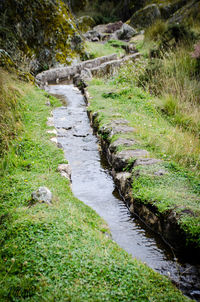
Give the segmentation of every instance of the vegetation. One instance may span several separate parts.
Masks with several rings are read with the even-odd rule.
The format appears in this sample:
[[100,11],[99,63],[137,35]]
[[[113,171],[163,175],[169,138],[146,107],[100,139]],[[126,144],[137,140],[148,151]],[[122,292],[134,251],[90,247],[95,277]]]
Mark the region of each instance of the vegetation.
[[121,56],[125,54],[125,52],[123,48],[121,47],[126,44],[123,42],[111,40],[104,44],[100,43],[86,42],[86,50],[90,58],[95,58],[108,55],[115,53],[120,57]]
[[[138,143],[133,148],[149,150],[151,158],[157,158],[162,159],[162,163],[157,166],[145,167],[138,168],[141,172],[139,177],[133,180],[133,192],[134,198],[143,203],[150,203],[157,207],[160,212],[166,212],[172,210],[176,212],[180,225],[187,234],[188,240],[200,246],[199,236],[200,232],[199,183],[199,151],[200,143],[198,138],[190,132],[176,126],[171,118],[164,115],[157,107],[157,99],[153,97],[142,89],[136,87],[134,80],[122,69],[118,76],[110,80],[93,80],[89,85],[89,91],[92,97],[91,101],[90,109],[95,112],[99,112],[99,120],[102,125],[107,123],[117,114],[129,121],[131,126],[137,129],[134,137]],[[154,176],[154,172],[159,170],[164,171],[165,176],[159,177]],[[114,136],[112,140],[118,139],[118,136]],[[134,174],[138,167],[131,171]],[[128,137],[133,136],[131,133]],[[126,148],[122,146],[119,148]]]
[[[57,172],[58,163],[63,163],[63,152],[49,141],[51,135],[46,132],[49,128],[46,124],[47,118],[54,107],[59,105],[59,101],[31,85],[20,81],[16,77],[5,72],[1,72],[3,80],[1,83],[3,92],[12,87],[9,95],[5,94],[0,100],[13,98],[15,102],[12,106],[11,116],[15,116],[11,122],[15,123],[21,121],[21,127],[15,131],[15,139],[10,142],[8,150],[1,159],[0,190],[1,205],[0,226],[1,257],[0,264],[0,301],[7,301],[142,301],[189,301],[171,283],[167,278],[158,274],[140,262],[134,259],[114,243],[104,232],[109,232],[105,223],[95,212],[78,200],[72,195],[68,181]],[[53,206],[39,203],[30,208],[29,203],[32,191],[42,185],[47,186],[53,193]],[[51,107],[44,105],[50,100]],[[10,123],[5,120],[5,124],[12,128]],[[1,122],[1,131],[5,128]]]

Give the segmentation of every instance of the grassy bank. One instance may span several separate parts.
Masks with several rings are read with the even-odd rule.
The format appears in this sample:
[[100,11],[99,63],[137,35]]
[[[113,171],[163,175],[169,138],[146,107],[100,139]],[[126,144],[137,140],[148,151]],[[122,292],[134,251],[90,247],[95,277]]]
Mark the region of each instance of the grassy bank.
[[[137,149],[144,149],[150,151],[150,158],[154,158],[163,159],[160,164],[149,166],[138,166],[132,170],[132,175],[140,175],[133,178],[133,193],[134,199],[140,202],[154,205],[160,213],[167,213],[171,211],[175,212],[180,225],[187,235],[188,242],[193,242],[196,246],[200,247],[200,224],[199,169],[199,150],[200,144],[195,135],[182,129],[177,127],[164,115],[160,111],[156,106],[156,99],[142,89],[135,86],[131,78],[129,82],[123,68],[119,74],[114,79],[95,79],[90,82],[89,87],[89,92],[92,97],[90,101],[90,109],[94,112],[99,112],[98,118],[101,127],[102,126],[118,116],[127,119],[136,130],[135,134],[121,134],[113,136],[111,142],[122,136],[135,138],[137,142],[132,148]],[[163,177],[156,177],[154,173],[160,170],[164,171]],[[123,146],[119,146],[118,151],[128,147]]]
[[[44,92],[28,84],[20,82],[14,77],[4,73],[2,84],[4,89],[5,85],[13,87],[13,96],[16,102],[12,111],[19,114],[20,128],[16,130],[14,139],[7,146],[7,150],[1,158],[0,191],[0,229],[1,254],[0,263],[0,301],[153,301],[189,301],[178,290],[174,288],[168,279],[156,273],[140,262],[135,260],[108,238],[105,234],[108,230],[103,220],[92,210],[74,197],[71,192],[68,181],[60,176],[57,170],[58,164],[63,162],[63,152],[49,141],[51,135],[46,132],[49,128],[46,124],[47,118],[54,107],[60,105],[57,100],[49,96]],[[32,192],[41,185],[47,186],[53,193],[53,205],[38,204],[29,208],[28,205]],[[44,104],[48,101],[52,104],[49,108]],[[8,101],[4,95],[4,102]]]
[[91,58],[95,58],[103,56],[112,55],[110,54],[116,53],[118,56],[119,57],[125,54],[125,50],[120,47],[127,44],[124,42],[112,40],[109,41],[104,43],[96,43],[87,41],[86,44],[86,50]]

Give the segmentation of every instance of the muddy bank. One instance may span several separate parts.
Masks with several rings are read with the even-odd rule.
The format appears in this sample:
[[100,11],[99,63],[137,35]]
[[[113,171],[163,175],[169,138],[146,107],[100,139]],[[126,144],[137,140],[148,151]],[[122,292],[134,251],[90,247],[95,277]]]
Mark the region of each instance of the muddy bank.
[[[187,259],[192,259],[198,262],[200,250],[196,245],[191,242],[188,242],[186,233],[181,228],[178,221],[178,216],[172,209],[164,213],[160,213],[157,208],[148,201],[144,204],[139,200],[134,198],[132,191],[132,187],[134,180],[140,177],[140,171],[135,168],[138,166],[143,166],[150,165],[155,168],[153,173],[157,177],[161,177],[167,172],[159,168],[160,159],[150,158],[148,151],[134,148],[135,141],[134,136],[135,129],[129,126],[127,121],[118,117],[115,118],[102,128],[99,123],[98,112],[94,112],[88,111],[88,115],[92,126],[99,138],[103,150],[109,163],[112,168],[112,174],[115,184],[129,209],[132,214],[138,217],[152,230],[161,236],[168,244],[175,254]],[[128,139],[120,138],[112,143],[110,143],[112,136],[116,134],[124,134],[126,133],[133,133],[132,139]],[[130,148],[130,150],[124,150],[117,153],[117,148],[122,145]],[[89,104],[89,97],[88,92],[84,89],[84,94],[87,104]]]

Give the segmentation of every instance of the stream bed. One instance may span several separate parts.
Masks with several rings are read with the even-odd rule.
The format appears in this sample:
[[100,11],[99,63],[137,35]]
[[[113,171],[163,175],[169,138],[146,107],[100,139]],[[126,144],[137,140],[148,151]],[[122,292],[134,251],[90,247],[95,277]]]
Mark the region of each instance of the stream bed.
[[184,294],[200,302],[200,266],[176,258],[173,254],[169,246],[162,241],[161,238],[152,232],[142,224],[140,220],[132,216],[123,201],[120,197],[114,183],[106,160],[100,150],[97,137],[94,135],[88,118],[86,105],[83,95],[72,85],[49,85],[46,89],[49,93],[59,98],[63,101],[63,106],[55,109],[53,113],[54,123],[57,133],[58,142],[64,150],[65,156],[71,166],[72,172],[72,189],[73,193],[76,197],[95,210],[107,223],[109,227],[114,241],[131,255],[144,262],[153,269],[164,275],[169,276],[176,286],[182,290]]

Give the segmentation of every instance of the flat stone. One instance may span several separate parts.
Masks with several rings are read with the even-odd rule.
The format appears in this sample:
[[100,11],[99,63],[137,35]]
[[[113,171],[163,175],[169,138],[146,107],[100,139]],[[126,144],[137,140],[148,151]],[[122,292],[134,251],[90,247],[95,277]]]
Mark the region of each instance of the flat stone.
[[69,164],[59,164],[58,169],[59,173],[60,171],[61,176],[65,177],[66,178],[71,181],[71,169]]
[[32,200],[36,202],[51,204],[52,202],[52,194],[50,190],[46,187],[40,187],[35,191],[33,192],[31,196],[32,196]]
[[162,161],[158,159],[146,158],[140,158],[142,159],[137,159],[134,163],[134,168],[135,166],[144,165],[142,166],[146,165],[150,165],[157,164],[161,162],[162,162]]
[[118,119],[112,120],[111,126],[112,125],[114,124],[115,125],[123,125],[121,124],[126,125],[129,123],[127,120],[120,118]]
[[115,152],[119,146],[131,147],[132,146],[137,142],[133,139],[120,138],[122,137],[118,138],[117,140],[110,144],[109,148],[111,152]]
[[48,117],[47,122],[47,126],[51,127],[54,126],[54,122],[53,117]]
[[58,141],[56,137],[54,137],[50,139],[51,141],[52,142],[56,144],[58,143]]
[[52,134],[53,134],[57,135],[57,131],[54,129],[52,130],[47,130],[47,133]]
[[135,149],[137,150],[125,150],[118,152],[117,153],[112,155],[112,163],[115,168],[117,171],[121,171],[129,164],[132,159],[136,160],[137,159],[149,156],[149,152],[145,150]]

